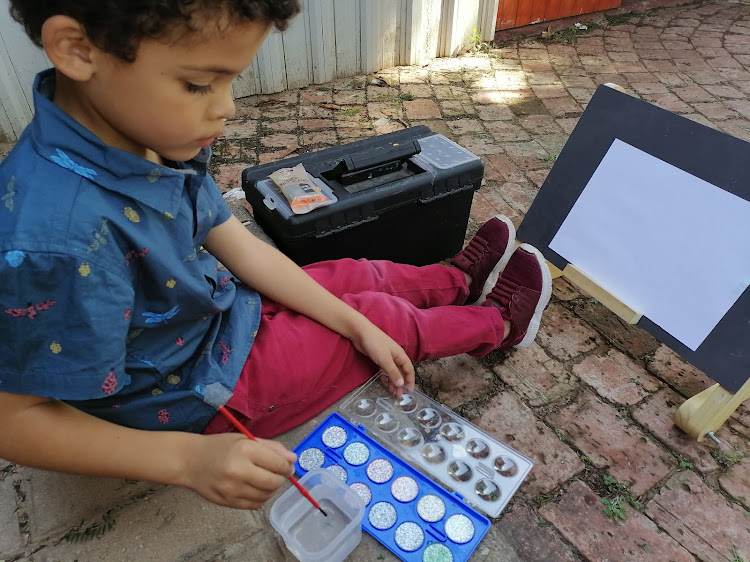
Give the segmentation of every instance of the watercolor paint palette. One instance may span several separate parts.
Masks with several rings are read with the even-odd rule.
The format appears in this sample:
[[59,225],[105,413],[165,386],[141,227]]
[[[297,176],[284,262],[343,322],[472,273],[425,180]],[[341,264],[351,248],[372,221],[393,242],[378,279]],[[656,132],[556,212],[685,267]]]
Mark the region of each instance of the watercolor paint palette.
[[339,410],[353,425],[365,428],[368,434],[395,454],[448,489],[461,495],[465,502],[491,517],[498,517],[534,465],[532,460],[494,438],[457,414],[417,390],[404,394],[400,400],[389,394],[379,381],[377,375],[341,404]]
[[319,468],[328,470],[346,482],[360,497],[366,505],[361,527],[404,561],[448,561],[459,562],[466,561],[479,544],[490,527],[490,520],[463,502],[460,496],[447,491],[373,439],[364,428],[353,425],[337,413],[333,413],[308,435],[294,450],[298,457],[294,467],[300,476]]

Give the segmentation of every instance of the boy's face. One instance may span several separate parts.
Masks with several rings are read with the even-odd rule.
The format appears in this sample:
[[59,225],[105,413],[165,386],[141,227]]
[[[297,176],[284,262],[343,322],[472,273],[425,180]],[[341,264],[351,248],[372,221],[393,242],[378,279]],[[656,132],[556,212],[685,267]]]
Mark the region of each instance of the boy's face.
[[235,114],[231,88],[232,80],[250,64],[270,29],[270,24],[263,22],[248,22],[224,27],[219,33],[215,24],[202,32],[185,36],[175,41],[142,40],[133,63],[125,62],[112,55],[99,53],[95,71],[91,79],[82,84],[83,99],[77,103],[82,114],[73,116],[108,144],[153,160],[155,154],[162,158],[177,161],[189,160],[221,134],[225,119]]

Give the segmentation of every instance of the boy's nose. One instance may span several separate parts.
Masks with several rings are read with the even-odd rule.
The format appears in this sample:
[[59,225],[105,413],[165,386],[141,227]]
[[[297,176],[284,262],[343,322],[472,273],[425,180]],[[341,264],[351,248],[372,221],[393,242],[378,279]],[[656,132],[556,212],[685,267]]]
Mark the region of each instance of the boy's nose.
[[225,120],[234,116],[236,112],[231,86],[225,89],[217,98],[214,108],[214,113],[217,118]]

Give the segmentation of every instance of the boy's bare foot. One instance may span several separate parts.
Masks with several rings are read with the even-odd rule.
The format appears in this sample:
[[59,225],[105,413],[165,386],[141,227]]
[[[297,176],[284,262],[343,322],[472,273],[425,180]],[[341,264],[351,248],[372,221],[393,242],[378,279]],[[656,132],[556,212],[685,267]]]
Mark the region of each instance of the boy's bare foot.
[[528,347],[535,338],[539,328],[542,314],[551,297],[551,274],[543,256],[535,247],[523,243],[512,254],[502,274],[482,305],[498,307],[502,312],[503,320],[510,322],[510,331],[498,349],[504,349],[510,347]]
[[498,215],[485,223],[460,253],[452,259],[450,263],[466,274],[469,279],[469,293],[466,302],[471,303],[475,302],[482,296],[486,283],[489,287],[487,291],[494,285],[500,273],[510,258],[513,249],[515,237],[515,229],[510,219],[502,215]]

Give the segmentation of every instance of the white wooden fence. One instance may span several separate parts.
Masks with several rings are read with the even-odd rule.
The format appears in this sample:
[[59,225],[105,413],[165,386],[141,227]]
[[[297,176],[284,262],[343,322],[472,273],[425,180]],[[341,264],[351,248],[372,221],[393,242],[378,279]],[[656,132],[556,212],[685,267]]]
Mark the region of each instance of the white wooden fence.
[[[276,92],[330,81],[337,78],[375,72],[387,67],[423,63],[435,57],[453,56],[470,43],[470,38],[475,27],[485,40],[492,40],[499,0],[302,0],[303,10],[284,33],[272,32],[259,51],[254,61],[233,84],[235,97]],[[34,74],[50,65],[43,52],[32,44],[21,27],[9,15],[8,0],[0,0],[0,137],[15,141],[31,118],[33,109],[31,90]]]

